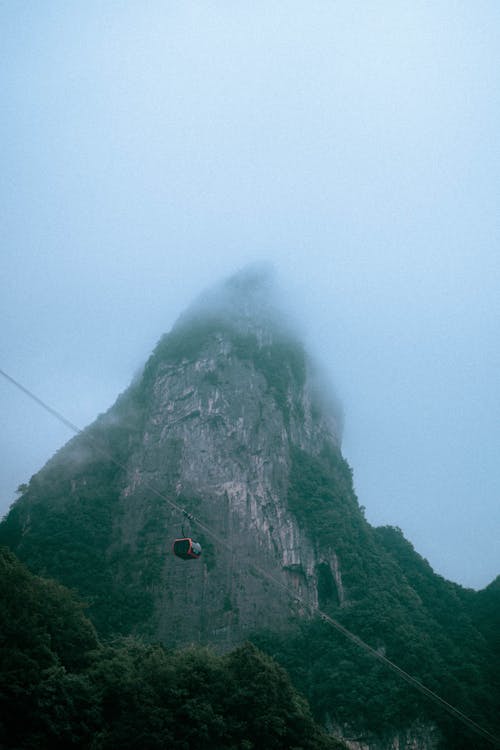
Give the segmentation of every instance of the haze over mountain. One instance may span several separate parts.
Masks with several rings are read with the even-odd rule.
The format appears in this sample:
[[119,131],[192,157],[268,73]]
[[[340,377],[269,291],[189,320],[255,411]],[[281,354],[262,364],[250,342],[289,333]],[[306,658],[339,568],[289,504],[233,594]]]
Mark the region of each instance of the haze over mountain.
[[[356,635],[493,731],[499,710],[496,684],[498,599],[496,582],[479,595],[438,577],[395,527],[375,528],[368,523],[354,493],[351,470],[341,453],[342,414],[289,322],[276,305],[273,280],[267,268],[251,267],[203,294],[160,341],[142,371],[111,408],[65,446],[33,478],[0,526],[0,543],[7,544],[35,573],[51,577],[80,593],[101,638],[132,634],[173,646],[197,642],[226,651],[250,638],[285,664],[297,686],[308,696],[317,720],[337,735],[376,750],[407,742],[419,750],[441,747],[470,750],[472,734],[415,694],[382,666],[312,616],[319,609],[332,615]],[[198,560],[180,561],[169,552],[172,540],[186,533],[201,542],[204,554]],[[194,517],[185,533],[183,508]]]
[[[160,335],[172,326],[180,311],[204,288],[258,258],[275,262],[307,331],[307,345],[324,363],[345,407],[344,453],[356,470],[356,490],[371,522],[400,525],[441,575],[473,588],[485,587],[498,572],[500,521],[500,401],[498,397],[500,306],[500,228],[498,218],[500,87],[500,5],[496,1],[415,3],[388,0],[372,5],[357,0],[277,3],[115,2],[52,3],[0,3],[2,120],[1,241],[1,366],[80,426],[88,425],[124,390]],[[18,487],[68,439],[69,433],[1,381],[0,514],[6,513]]]

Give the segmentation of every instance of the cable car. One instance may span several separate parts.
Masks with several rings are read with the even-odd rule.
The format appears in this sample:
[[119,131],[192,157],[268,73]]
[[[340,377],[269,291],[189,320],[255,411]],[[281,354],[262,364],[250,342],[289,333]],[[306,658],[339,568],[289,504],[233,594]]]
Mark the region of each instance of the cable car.
[[198,559],[201,555],[202,549],[200,544],[189,537],[185,537],[174,540],[172,548],[173,554],[178,557],[185,560]]

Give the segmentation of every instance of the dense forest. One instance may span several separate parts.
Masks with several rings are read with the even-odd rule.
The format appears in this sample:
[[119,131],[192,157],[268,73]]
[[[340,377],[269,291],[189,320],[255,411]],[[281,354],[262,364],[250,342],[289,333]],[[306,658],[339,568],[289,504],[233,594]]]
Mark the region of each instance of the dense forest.
[[159,644],[151,644],[129,637],[102,643],[80,605],[69,591],[54,581],[34,576],[5,547],[0,550],[0,746],[6,750],[89,748],[93,750],[158,750],[170,747],[186,750],[195,747],[205,750],[250,750],[256,748],[307,750],[339,750],[345,746],[330,737],[314,722],[306,700],[297,693],[285,671],[268,656],[248,642],[226,656],[218,656],[207,648],[195,647],[178,651],[168,651]]

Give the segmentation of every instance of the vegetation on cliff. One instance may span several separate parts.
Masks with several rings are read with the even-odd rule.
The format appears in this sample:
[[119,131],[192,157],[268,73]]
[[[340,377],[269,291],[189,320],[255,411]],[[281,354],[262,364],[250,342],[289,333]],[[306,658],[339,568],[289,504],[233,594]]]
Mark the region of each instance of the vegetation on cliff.
[[26,750],[34,748],[91,748],[95,750],[139,749],[150,750],[171,747],[187,750],[194,746],[208,750],[250,750],[259,748],[309,750],[332,750],[343,747],[315,724],[305,700],[296,692],[284,670],[270,658],[249,643],[222,657],[202,648],[168,652],[160,644],[150,645],[128,637],[103,646],[81,606],[65,588],[52,581],[34,576],[5,548],[0,548],[0,590],[2,605],[0,612],[0,745],[7,750]]
[[[492,732],[499,731],[500,686],[494,664],[498,665],[498,634],[494,626],[500,616],[499,587],[494,584],[483,592],[467,591],[435,574],[426,560],[420,557],[399,529],[391,527],[373,528],[366,521],[360,511],[352,485],[352,472],[340,453],[326,446],[317,458],[297,449],[292,451],[288,506],[316,541],[319,548],[335,550],[341,565],[345,598],[341,601],[333,579],[326,580],[318,592],[320,607],[339,622],[446,700]],[[254,641],[283,664],[300,690],[307,696],[318,720],[323,722],[332,717],[332,706],[335,721],[348,726],[355,719],[355,726],[381,736],[425,718],[435,720],[443,732],[445,747],[464,750],[489,746],[398,678],[384,666],[322,622],[302,622],[294,635],[258,634]]]
[[[192,361],[196,359],[204,349],[208,349],[213,341],[222,338],[231,345],[232,353],[241,360],[252,363],[258,373],[263,375],[270,391],[273,395],[279,407],[283,412],[287,422],[289,418],[289,407],[287,395],[292,379],[300,387],[304,385],[306,374],[306,362],[304,349],[300,343],[288,334],[282,333],[275,335],[271,343],[261,343],[254,332],[241,332],[226,319],[215,316],[209,316],[202,319],[179,324],[170,332],[164,335],[146,364],[142,378],[141,391],[145,399],[157,375],[158,367],[166,363],[174,364],[186,359]],[[217,377],[215,372],[212,377]]]
[[[131,429],[116,419],[111,421],[101,417],[85,434],[77,436],[38,473],[31,480],[0,526],[0,544],[8,545],[35,573],[54,578],[77,593],[89,604],[89,615],[102,635],[127,634],[140,627],[152,614],[152,598],[137,573],[143,561],[140,554],[133,554],[126,546],[113,551],[115,527],[121,513],[119,500],[123,472],[110,456],[121,462]],[[150,560],[148,570],[155,564]]]

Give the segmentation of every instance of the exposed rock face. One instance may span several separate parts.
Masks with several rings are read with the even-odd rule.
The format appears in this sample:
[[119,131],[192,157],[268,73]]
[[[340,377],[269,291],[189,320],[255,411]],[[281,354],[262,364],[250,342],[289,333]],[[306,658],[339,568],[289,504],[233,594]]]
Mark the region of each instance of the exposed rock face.
[[[149,515],[147,485],[160,489],[200,519],[224,542],[218,545],[205,535],[206,551],[199,561],[183,562],[166,554],[156,599],[157,635],[165,642],[207,641],[225,646],[234,645],[255,628],[284,626],[296,608],[293,600],[252,567],[252,561],[298,593],[309,605],[318,605],[318,566],[328,566],[337,585],[339,601],[344,598],[341,569],[333,550],[318,550],[313,539],[301,529],[286,503],[292,444],[315,456],[328,443],[337,451],[340,443],[339,417],[332,411],[320,411],[315,401],[313,375],[299,344],[291,340],[273,310],[262,304],[263,287],[269,296],[269,276],[258,274],[232,279],[217,299],[195,306],[195,312],[186,314],[174,331],[187,338],[209,319],[211,323],[198,348],[177,359],[157,357],[148,367],[151,387],[141,443],[127,461],[127,482],[122,491],[123,512],[120,525],[122,543],[134,547]],[[165,546],[173,536],[180,535],[183,518],[164,503]],[[219,326],[213,313],[224,312],[224,324]],[[195,524],[191,524],[192,537],[200,536]]]
[[350,750],[437,750],[440,744],[441,736],[435,725],[431,723],[416,722],[408,728],[394,732],[390,732],[384,737],[378,737],[370,734],[344,728],[332,723],[328,726],[331,733],[342,740]]

